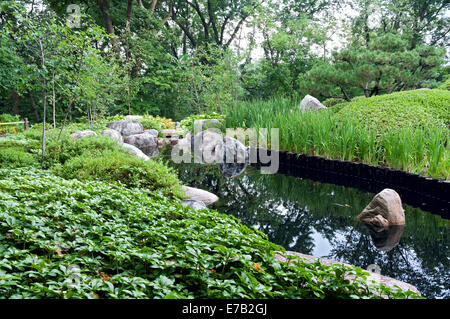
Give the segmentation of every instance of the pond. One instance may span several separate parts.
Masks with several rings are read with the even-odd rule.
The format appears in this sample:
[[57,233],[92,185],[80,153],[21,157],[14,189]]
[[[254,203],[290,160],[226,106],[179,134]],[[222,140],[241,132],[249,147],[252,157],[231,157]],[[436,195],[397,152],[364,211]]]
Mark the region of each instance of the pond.
[[441,217],[410,206],[403,203],[406,219],[406,226],[392,236],[401,235],[399,243],[387,252],[383,247],[383,238],[373,238],[367,228],[356,218],[376,194],[361,191],[357,189],[278,174],[261,174],[257,168],[249,167],[242,175],[232,178],[224,178],[217,165],[185,164],[176,164],[168,162],[178,171],[179,178],[187,185],[209,191],[219,196],[219,202],[210,207],[222,213],[233,215],[244,224],[259,230],[266,234],[269,240],[289,250],[348,263],[365,269],[373,263],[381,268],[381,274],[409,283],[417,287],[426,298],[450,298],[450,221]]

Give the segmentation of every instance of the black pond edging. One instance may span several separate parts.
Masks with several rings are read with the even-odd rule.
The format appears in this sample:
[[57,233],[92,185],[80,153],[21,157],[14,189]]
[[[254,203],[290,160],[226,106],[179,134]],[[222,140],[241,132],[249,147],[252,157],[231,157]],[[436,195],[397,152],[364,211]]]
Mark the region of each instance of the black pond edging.
[[[285,151],[274,151],[279,153],[279,170],[276,172],[284,175],[310,179],[316,181],[356,188],[365,191],[373,193],[378,193],[385,188],[390,188],[395,190],[400,196],[403,202],[407,204],[441,216],[442,218],[450,219],[450,181],[445,181],[421,176],[403,171],[364,164],[338,160],[326,159],[321,157],[302,154],[298,154]],[[260,164],[258,151],[257,152],[257,163],[252,163],[252,166],[259,168],[267,165]],[[272,151],[261,149],[269,155]]]

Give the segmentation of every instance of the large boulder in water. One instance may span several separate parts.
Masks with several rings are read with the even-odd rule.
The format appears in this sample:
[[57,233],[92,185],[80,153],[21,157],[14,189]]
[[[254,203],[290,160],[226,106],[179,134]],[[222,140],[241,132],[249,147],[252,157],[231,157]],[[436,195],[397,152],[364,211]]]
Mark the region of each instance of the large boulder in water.
[[155,142],[155,137],[151,134],[146,132],[139,134],[131,135],[124,137],[124,142],[128,144],[132,145],[138,148],[146,155],[150,157],[156,156],[158,153],[158,148],[156,140]]
[[75,139],[82,138],[89,136],[97,136],[97,133],[91,130],[82,130],[84,131],[79,131],[74,133],[69,136],[72,138],[77,138]]
[[107,125],[108,127],[117,131],[123,136],[127,136],[131,135],[140,134],[144,132],[144,130],[143,126],[140,122],[133,120],[121,120],[123,121],[118,121],[112,122]]
[[248,165],[249,159],[248,151],[246,147],[242,143],[235,139],[227,136],[223,140],[223,160],[220,164],[220,169],[222,173],[225,177],[232,177],[237,176],[243,173]]
[[125,149],[138,158],[140,158],[144,160],[145,161],[149,160],[149,157],[142,152],[141,150],[134,146],[130,144],[124,143],[122,145],[124,149]]
[[221,134],[211,129],[206,130],[196,134],[191,141],[192,145],[192,150],[194,153],[194,158],[195,162],[200,163],[220,163],[223,158],[223,138]]
[[319,100],[314,97],[310,95],[306,95],[301,102],[299,108],[301,110],[309,111],[310,110],[314,110],[324,109],[328,108],[319,101]]
[[391,225],[400,225],[405,224],[405,218],[404,211],[402,207],[402,203],[400,197],[396,191],[391,189],[385,189],[377,194],[358,217],[362,222],[372,224],[378,227],[387,227]]
[[117,130],[111,129],[105,129],[107,130],[103,130],[101,133],[102,136],[105,136],[111,139],[112,140],[117,140],[119,144],[121,144],[123,143],[123,139],[121,135]]

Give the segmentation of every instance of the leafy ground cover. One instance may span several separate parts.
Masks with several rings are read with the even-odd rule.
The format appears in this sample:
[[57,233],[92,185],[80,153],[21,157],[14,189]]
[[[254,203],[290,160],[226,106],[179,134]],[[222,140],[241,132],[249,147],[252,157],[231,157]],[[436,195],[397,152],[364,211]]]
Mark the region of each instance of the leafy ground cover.
[[332,106],[328,109],[315,112],[302,112],[298,110],[299,101],[284,99],[274,99],[267,101],[246,102],[240,103],[226,111],[226,127],[279,128],[280,149],[305,154],[322,156],[328,158],[353,161],[405,170],[418,174],[444,179],[450,179],[449,117],[450,111],[450,92],[442,90],[415,90],[368,98],[358,98],[349,103],[342,103]]
[[359,268],[354,269],[343,266],[327,266],[299,261],[291,265],[275,260],[273,251],[284,249],[269,242],[263,234],[240,224],[235,218],[206,209],[197,211],[181,206],[178,202],[144,188],[127,188],[119,183],[67,180],[40,169],[23,168],[19,169],[0,169],[0,295],[4,298],[378,298],[374,293],[381,292],[393,298],[416,297],[410,292],[406,293],[381,286],[368,286],[362,279],[351,283],[343,277],[350,274],[363,278],[365,273]]

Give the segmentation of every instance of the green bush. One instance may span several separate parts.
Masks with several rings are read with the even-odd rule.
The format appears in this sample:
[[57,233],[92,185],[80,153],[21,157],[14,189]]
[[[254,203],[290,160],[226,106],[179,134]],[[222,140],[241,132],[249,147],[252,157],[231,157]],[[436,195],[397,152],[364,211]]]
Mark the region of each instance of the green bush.
[[338,104],[346,102],[345,101],[344,99],[334,98],[329,98],[325,100],[321,103],[327,107],[332,107]]
[[[283,251],[282,247],[269,242],[264,234],[242,225],[235,218],[206,209],[195,211],[161,195],[147,196],[151,193],[144,189],[129,189],[115,183],[66,180],[43,171],[26,169],[18,170],[0,169],[0,253],[3,258],[0,262],[0,297],[5,298],[249,298],[380,298],[374,293],[382,293],[391,298],[416,297],[415,293],[389,289],[382,285],[369,285],[361,279],[369,275],[360,268],[352,268],[342,265],[329,266],[318,263],[309,263],[300,259],[289,264],[275,260],[273,250]],[[78,281],[71,280],[76,265]],[[345,276],[357,277],[351,284]]]
[[24,147],[2,147],[0,144],[0,167],[3,168],[8,168],[6,167],[12,168],[30,166],[36,166],[38,162],[35,157],[31,154],[25,151]]
[[194,123],[196,120],[207,119],[216,119],[223,124],[224,124],[225,120],[223,116],[221,114],[214,112],[210,113],[206,113],[202,114],[192,115],[182,120],[176,134],[181,135],[183,135],[190,131],[191,132],[195,131],[194,130]]
[[444,83],[443,85],[439,87],[439,89],[446,90],[450,90],[450,78],[448,78]]
[[70,138],[67,134],[63,135],[59,143],[57,143],[57,132],[54,133],[48,140],[46,151],[44,167],[48,168],[53,166],[56,164],[63,164],[67,161],[76,157],[86,155],[95,158],[107,150],[112,152],[126,154],[130,156],[117,142],[103,136],[93,136],[77,139]]
[[153,117],[144,117],[144,118],[137,120],[143,125],[144,129],[156,129],[158,132],[160,137],[162,135],[162,131],[165,129],[166,129],[165,123]]
[[380,133],[407,127],[420,128],[444,127],[450,123],[450,92],[442,90],[415,90],[411,91],[399,92],[386,95],[382,95],[364,99],[359,99],[356,101],[347,103],[336,115],[336,120],[352,119],[369,129],[374,129]]
[[128,153],[105,149],[102,150],[96,149],[94,157],[91,152],[86,152],[78,156],[70,158],[61,165],[55,166],[55,172],[62,177],[70,179],[87,180],[100,180],[110,182],[118,181],[130,188],[145,188],[154,191],[158,191],[163,193],[167,196],[178,197],[183,197],[184,195],[177,177],[170,168],[159,162],[152,160],[144,161]]

